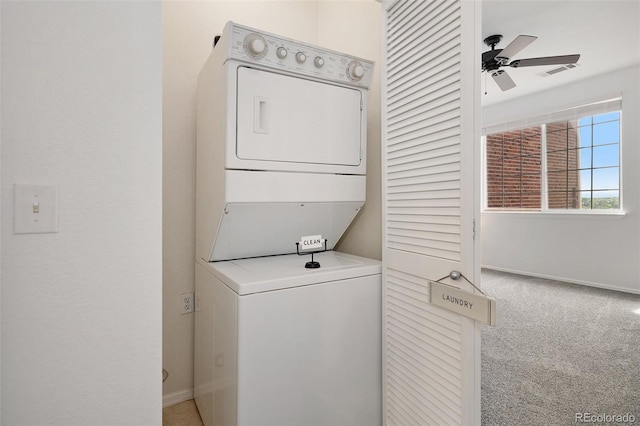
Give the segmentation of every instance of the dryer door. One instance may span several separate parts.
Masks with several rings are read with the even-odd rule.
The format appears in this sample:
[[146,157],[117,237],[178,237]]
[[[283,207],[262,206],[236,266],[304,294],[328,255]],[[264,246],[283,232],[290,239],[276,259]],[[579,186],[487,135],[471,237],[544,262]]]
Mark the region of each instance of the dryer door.
[[262,168],[287,169],[287,164],[299,170],[300,164],[344,166],[359,166],[361,162],[363,138],[362,117],[362,93],[358,90],[274,73],[240,66],[237,71],[237,136],[236,155],[238,159],[264,162]]

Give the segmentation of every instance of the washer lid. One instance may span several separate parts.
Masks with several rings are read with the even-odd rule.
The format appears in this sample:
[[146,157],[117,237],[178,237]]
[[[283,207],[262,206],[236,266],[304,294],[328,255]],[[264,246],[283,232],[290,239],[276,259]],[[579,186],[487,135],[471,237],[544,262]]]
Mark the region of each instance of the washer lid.
[[381,274],[381,265],[379,261],[360,257],[338,252],[330,251],[314,255],[314,260],[320,263],[321,267],[317,269],[305,269],[305,263],[311,260],[311,255],[299,256],[297,254],[244,259],[209,263],[205,264],[209,271],[239,295],[244,295],[303,286],[364,276]]

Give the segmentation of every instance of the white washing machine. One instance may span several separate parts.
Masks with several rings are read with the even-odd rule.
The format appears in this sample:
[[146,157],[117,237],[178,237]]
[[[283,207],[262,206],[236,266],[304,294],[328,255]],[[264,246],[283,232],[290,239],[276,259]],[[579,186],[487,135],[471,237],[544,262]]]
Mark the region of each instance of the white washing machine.
[[267,425],[280,426],[381,425],[381,267],[379,262],[335,252],[326,252],[314,256],[323,266],[319,269],[305,269],[305,258],[297,255],[287,255],[211,263],[199,263],[196,272],[195,399],[205,425]]
[[205,425],[368,425],[381,424],[381,273],[380,262],[330,251],[316,255],[320,269],[305,269],[307,258],[296,255],[296,242],[304,236],[321,236],[331,250],[364,204],[366,189],[366,100],[374,63],[352,56],[303,43],[229,22],[199,76],[198,85],[196,199],[196,287],[194,395]]

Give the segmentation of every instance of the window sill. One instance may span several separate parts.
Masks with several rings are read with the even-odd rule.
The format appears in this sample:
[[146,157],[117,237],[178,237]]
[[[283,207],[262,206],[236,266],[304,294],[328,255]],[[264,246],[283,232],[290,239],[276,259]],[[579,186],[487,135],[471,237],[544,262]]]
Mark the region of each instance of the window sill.
[[573,211],[565,210],[548,210],[544,211],[536,210],[523,210],[519,211],[515,210],[484,210],[480,213],[483,215],[526,216],[545,217],[568,217],[575,218],[579,217],[584,218],[601,218],[605,217],[616,218],[620,218],[626,216],[627,212],[623,210],[577,210]]

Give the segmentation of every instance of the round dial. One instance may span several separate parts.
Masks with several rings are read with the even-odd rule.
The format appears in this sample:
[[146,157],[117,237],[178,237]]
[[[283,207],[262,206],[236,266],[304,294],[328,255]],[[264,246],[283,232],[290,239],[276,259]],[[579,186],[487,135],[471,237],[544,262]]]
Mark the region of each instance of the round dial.
[[268,48],[266,40],[260,35],[255,33],[251,33],[245,37],[243,45],[246,51],[252,58],[257,59],[261,59],[267,54]]
[[276,51],[276,56],[277,54],[278,58],[283,59],[287,57],[288,53],[287,49],[284,47],[278,47]]
[[324,65],[324,60],[323,58],[318,56],[319,57],[315,57],[314,61],[314,65],[318,68],[322,68]]
[[354,81],[359,81],[364,75],[365,70],[363,66],[360,62],[356,61],[351,61],[353,62],[350,62],[347,68],[347,74],[350,79]]
[[297,52],[295,56],[297,62],[301,64],[305,62],[306,60],[306,55],[302,52]]

